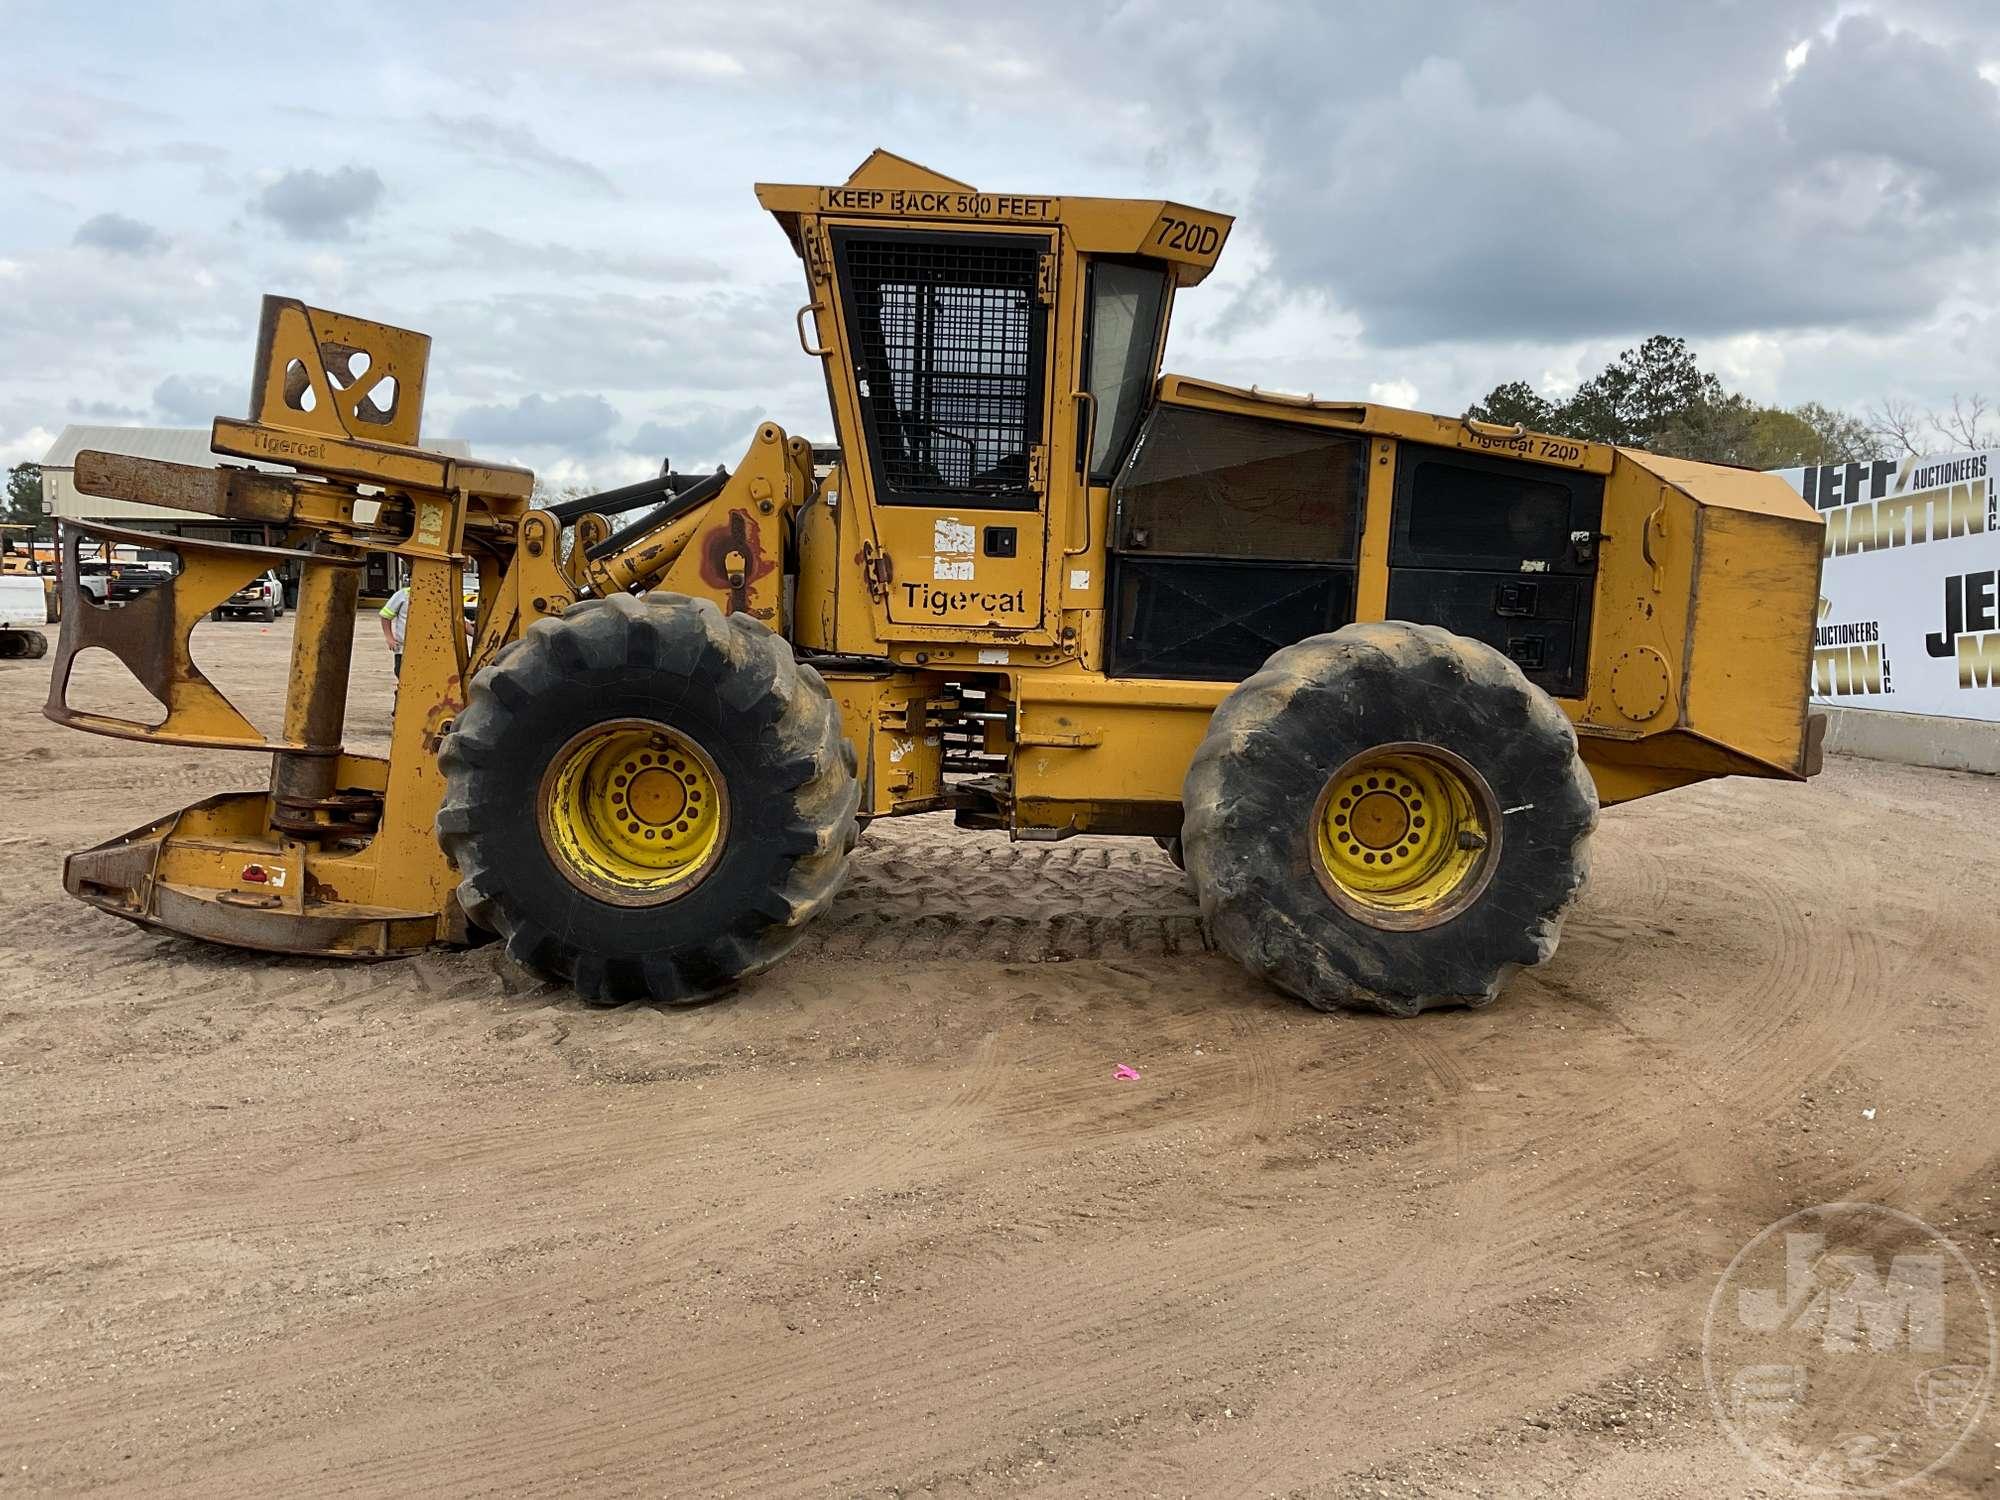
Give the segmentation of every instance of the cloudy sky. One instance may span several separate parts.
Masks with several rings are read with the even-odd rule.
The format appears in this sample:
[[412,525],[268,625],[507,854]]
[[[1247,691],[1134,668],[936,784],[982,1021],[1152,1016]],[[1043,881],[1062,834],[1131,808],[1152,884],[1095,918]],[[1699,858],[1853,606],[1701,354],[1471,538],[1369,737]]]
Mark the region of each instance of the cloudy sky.
[[272,290],[433,334],[427,429],[570,482],[616,483],[675,464],[735,462],[760,416],[820,438],[830,433],[820,378],[792,335],[801,270],[750,191],[753,181],[838,182],[877,144],[990,190],[1174,197],[1239,217],[1219,272],[1179,303],[1169,369],[1329,396],[1365,395],[1452,413],[1504,378],[1562,391],[1648,332],[1682,333],[1729,380],[1765,400],[1846,405],[2000,388],[2000,6],[1986,0],[1366,4],[1053,0],[925,8],[892,0],[564,0],[357,0],[296,6],[281,0],[0,0],[11,80],[0,111],[0,464],[37,458],[67,421],[196,425],[245,408],[258,296]]

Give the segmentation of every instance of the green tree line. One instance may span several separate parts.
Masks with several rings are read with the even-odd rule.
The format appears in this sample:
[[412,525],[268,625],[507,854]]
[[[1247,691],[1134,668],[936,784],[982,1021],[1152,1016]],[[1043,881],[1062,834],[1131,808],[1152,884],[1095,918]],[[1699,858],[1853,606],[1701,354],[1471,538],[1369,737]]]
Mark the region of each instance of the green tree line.
[[38,537],[51,532],[44,506],[41,466],[25,462],[7,471],[4,492],[0,492],[0,521],[33,526]]
[[1467,410],[1467,417],[1549,434],[1631,446],[1671,456],[1763,469],[1872,459],[1888,445],[1867,419],[1811,402],[1789,408],[1767,406],[1726,388],[1714,374],[1703,370],[1684,339],[1655,334],[1636,348],[1624,351],[1565,400],[1553,401],[1518,379],[1498,386]]

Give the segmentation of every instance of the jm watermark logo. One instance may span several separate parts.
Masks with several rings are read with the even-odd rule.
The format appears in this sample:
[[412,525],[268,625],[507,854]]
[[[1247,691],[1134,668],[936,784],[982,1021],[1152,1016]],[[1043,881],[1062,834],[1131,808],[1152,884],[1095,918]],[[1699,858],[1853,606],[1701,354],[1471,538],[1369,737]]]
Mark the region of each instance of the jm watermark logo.
[[1992,1304],[1974,1268],[1951,1240],[1916,1217],[1878,1204],[1836,1203],[1805,1210],[1768,1227],[1737,1254],[1716,1286],[1704,1326],[1703,1359],[1707,1389],[1718,1418],[1738,1448],[1756,1465],[1812,1494],[1885,1495],[1921,1479],[1949,1459],[1979,1422],[1992,1394],[2000,1350]]

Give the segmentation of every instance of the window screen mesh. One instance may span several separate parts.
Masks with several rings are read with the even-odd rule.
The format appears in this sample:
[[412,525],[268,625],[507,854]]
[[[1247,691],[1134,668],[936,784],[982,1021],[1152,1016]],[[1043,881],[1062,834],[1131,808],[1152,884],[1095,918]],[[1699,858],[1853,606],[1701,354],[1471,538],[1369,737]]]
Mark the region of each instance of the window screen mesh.
[[1037,273],[1042,246],[1038,241],[1000,242],[974,235],[843,236],[839,246],[858,358],[857,371],[881,490],[911,496],[944,492],[1021,495],[1028,490],[1028,449],[1040,438]]
[[1159,555],[1347,563],[1356,557],[1366,477],[1367,441],[1346,434],[1233,415],[1161,406],[1151,414],[1115,487],[1119,550]]

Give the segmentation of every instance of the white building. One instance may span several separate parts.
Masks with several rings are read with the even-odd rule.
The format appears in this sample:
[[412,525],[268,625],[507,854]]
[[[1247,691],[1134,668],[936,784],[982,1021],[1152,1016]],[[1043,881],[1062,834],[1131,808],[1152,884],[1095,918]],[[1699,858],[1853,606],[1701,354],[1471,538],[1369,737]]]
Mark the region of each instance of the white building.
[[[177,536],[262,545],[283,546],[283,530],[263,523],[234,521],[194,512],[85,495],[75,488],[74,469],[78,452],[94,450],[212,469],[225,463],[281,472],[280,467],[211,453],[209,429],[67,425],[41,461],[44,502],[52,519],[93,521]],[[372,553],[363,582],[363,596],[385,595],[391,590],[387,557]],[[456,458],[470,458],[470,445],[463,440],[444,439],[425,442],[425,449]],[[295,594],[296,576],[287,577],[288,593]]]

